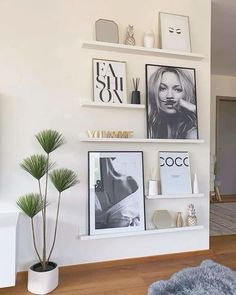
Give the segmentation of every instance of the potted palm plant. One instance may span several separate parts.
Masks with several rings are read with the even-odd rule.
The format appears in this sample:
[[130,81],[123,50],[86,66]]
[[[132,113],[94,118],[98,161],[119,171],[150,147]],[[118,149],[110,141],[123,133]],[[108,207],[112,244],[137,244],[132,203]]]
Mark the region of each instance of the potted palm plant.
[[[23,160],[20,166],[33,177],[35,178],[38,184],[38,193],[29,193],[22,196],[17,200],[17,204],[21,211],[29,217],[31,222],[33,246],[38,259],[38,262],[31,266],[28,271],[28,289],[31,293],[38,294],[47,294],[56,288],[58,284],[58,265],[50,260],[55,245],[57,233],[61,198],[62,193],[78,183],[77,174],[71,170],[63,168],[61,169],[53,169],[55,163],[51,162],[50,156],[52,152],[61,146],[64,142],[63,135],[54,130],[44,130],[35,135],[38,142],[44,150],[45,154],[35,154]],[[58,192],[57,207],[55,214],[55,224],[53,238],[50,246],[49,244],[47,228],[48,224],[47,219],[48,193],[48,188],[49,180]],[[34,220],[36,215],[41,214],[40,230],[42,233],[42,246],[39,247]]]

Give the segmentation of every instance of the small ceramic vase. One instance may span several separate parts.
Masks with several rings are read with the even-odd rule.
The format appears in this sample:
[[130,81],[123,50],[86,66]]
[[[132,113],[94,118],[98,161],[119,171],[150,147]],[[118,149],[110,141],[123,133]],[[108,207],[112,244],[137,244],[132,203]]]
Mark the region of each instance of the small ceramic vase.
[[154,47],[155,37],[154,39],[154,34],[152,30],[147,31],[144,35],[143,40],[143,46],[148,48],[152,48]]
[[182,213],[180,212],[177,213],[176,222],[176,227],[183,227],[183,222]]
[[155,180],[149,180],[148,191],[149,196],[153,196],[158,194],[158,188],[157,181]]
[[193,192],[194,194],[198,194],[199,192],[199,188],[197,175],[195,172],[194,176],[193,185]]

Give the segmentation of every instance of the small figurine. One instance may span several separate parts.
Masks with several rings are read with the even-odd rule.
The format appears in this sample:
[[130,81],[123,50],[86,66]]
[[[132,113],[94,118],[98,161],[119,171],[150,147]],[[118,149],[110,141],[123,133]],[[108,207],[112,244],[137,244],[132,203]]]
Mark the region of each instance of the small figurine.
[[128,25],[127,29],[126,36],[125,44],[128,45],[134,46],[135,44],[134,32],[134,28],[133,25]]
[[189,226],[193,226],[197,225],[197,219],[194,206],[193,204],[189,204],[188,209],[187,224]]

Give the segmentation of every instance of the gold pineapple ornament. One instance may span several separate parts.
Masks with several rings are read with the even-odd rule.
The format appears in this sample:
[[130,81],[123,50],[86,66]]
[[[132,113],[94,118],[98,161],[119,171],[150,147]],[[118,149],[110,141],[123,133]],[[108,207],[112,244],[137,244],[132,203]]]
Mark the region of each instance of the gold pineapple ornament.
[[188,209],[187,224],[189,226],[193,226],[197,225],[197,219],[195,209],[193,204],[189,204]]
[[128,45],[134,46],[135,45],[134,30],[134,26],[132,25],[128,25],[126,35],[125,44]]

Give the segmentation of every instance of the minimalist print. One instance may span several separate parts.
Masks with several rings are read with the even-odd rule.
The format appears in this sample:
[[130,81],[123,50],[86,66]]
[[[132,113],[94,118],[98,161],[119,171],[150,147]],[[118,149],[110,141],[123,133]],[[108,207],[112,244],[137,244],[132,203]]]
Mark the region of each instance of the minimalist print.
[[159,152],[159,164],[160,170],[161,190],[162,194],[179,194],[183,193],[190,194],[192,193],[191,180],[190,166],[189,161],[189,156],[188,152]]
[[195,69],[167,66],[147,64],[146,67],[146,94],[147,116],[147,137],[155,139],[198,139],[197,111],[196,92]]
[[142,152],[89,152],[89,224],[90,222],[89,230],[90,234],[97,234],[125,232],[145,230],[144,205],[143,172],[143,157]]
[[189,25],[189,20],[188,16],[186,16],[171,14],[160,12],[160,17],[161,39],[162,49],[178,50],[182,51],[191,52],[190,38]]
[[126,63],[124,62],[111,61],[98,59],[93,59],[93,72],[94,94],[94,101],[104,103],[127,103],[126,77]]

